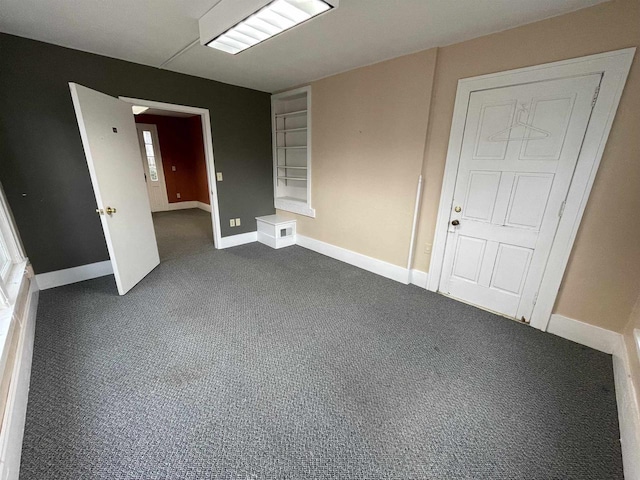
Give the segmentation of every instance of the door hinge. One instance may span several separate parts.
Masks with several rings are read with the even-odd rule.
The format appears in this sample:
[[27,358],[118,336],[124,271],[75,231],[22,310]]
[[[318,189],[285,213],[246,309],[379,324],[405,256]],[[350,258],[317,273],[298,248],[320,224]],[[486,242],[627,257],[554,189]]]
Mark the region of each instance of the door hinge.
[[599,94],[600,89],[600,85],[598,85],[595,90],[594,95],[592,101],[592,109],[595,105]]
[[563,215],[565,208],[566,204],[566,200],[564,200],[561,205],[558,213],[558,217],[561,218]]
[[533,300],[533,306],[534,304],[534,307],[537,302],[538,297],[538,293],[537,291],[534,295]]

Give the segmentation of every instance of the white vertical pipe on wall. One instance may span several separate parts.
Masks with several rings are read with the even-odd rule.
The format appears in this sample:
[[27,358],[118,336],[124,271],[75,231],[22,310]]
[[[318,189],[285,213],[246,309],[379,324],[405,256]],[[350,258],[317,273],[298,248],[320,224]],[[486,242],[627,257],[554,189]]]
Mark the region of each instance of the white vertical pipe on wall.
[[411,282],[411,272],[413,260],[414,248],[417,225],[419,208],[420,204],[422,189],[423,176],[421,174],[419,177],[416,195],[416,199],[415,203],[413,221],[411,237],[407,265],[407,269],[409,273],[409,279]]

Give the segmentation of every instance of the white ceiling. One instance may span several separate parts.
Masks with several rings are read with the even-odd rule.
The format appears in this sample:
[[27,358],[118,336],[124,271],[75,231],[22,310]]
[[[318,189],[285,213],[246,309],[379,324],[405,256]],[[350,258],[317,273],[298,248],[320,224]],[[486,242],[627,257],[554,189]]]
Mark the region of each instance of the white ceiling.
[[284,89],[357,67],[425,49],[450,44],[601,3],[606,0],[341,0],[339,8],[235,56],[197,44],[174,56],[198,39],[198,19],[221,0],[0,0],[0,31],[134,62],[270,92]]

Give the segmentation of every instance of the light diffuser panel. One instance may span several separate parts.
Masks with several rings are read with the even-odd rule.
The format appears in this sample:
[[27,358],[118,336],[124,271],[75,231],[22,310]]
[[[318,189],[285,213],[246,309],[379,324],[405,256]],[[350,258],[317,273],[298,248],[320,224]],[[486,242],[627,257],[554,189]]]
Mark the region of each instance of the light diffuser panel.
[[331,5],[322,0],[275,0],[269,4],[220,35],[206,45],[232,54],[236,54],[300,24],[332,8]]

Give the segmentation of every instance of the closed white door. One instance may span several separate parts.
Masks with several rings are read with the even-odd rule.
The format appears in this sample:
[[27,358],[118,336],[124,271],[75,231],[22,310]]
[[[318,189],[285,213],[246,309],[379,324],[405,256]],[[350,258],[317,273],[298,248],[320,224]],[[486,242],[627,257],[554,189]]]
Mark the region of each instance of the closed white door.
[[167,192],[157,129],[156,125],[150,124],[136,124],[141,155],[145,176],[146,185],[152,212],[163,211],[168,210],[168,196]]
[[469,101],[441,278],[440,291],[462,300],[517,319],[530,317],[579,154],[601,78],[600,73],[586,76],[568,78],[473,92]]
[[140,156],[137,134],[131,105],[120,100],[76,84],[70,83],[72,97],[99,212],[118,290],[122,296],[159,264],[159,256]]

